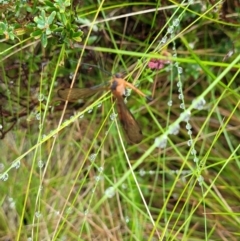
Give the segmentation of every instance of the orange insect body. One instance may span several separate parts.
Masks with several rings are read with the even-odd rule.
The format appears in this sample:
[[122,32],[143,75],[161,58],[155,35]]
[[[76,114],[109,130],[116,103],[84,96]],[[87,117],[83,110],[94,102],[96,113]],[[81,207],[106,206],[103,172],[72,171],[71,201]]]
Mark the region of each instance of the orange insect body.
[[127,138],[129,143],[135,144],[141,142],[143,138],[143,136],[139,125],[132,114],[128,109],[124,101],[123,97],[125,94],[126,81],[122,79],[118,78],[115,78],[112,82],[111,89],[112,93],[116,100],[117,110],[119,117],[120,122],[124,130],[125,134]]
[[[125,80],[121,78],[116,77],[110,81],[111,85],[110,84],[110,89],[115,99],[117,107],[117,110],[121,124],[123,128],[129,143],[135,144],[141,142],[143,138],[143,136],[139,125],[132,114],[128,109],[124,101],[124,96],[126,91],[126,87],[130,88],[136,92],[140,95],[145,97],[147,96],[130,83],[126,82]],[[109,87],[103,86],[96,86],[91,88],[75,88],[59,89],[57,93],[60,98],[72,102],[74,102],[81,98],[86,98],[100,91],[109,89]]]

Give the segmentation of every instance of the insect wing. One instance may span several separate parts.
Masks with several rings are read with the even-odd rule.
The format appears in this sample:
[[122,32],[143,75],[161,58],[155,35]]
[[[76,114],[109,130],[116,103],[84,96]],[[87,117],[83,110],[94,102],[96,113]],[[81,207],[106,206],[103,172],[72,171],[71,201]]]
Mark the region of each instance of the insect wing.
[[83,99],[91,96],[98,92],[106,89],[106,87],[100,87],[96,88],[75,88],[69,89],[71,88],[59,89],[57,92],[58,97],[59,97],[64,100],[68,100],[70,102],[74,102],[80,99]]
[[116,99],[117,108],[120,121],[125,133],[127,138],[130,143],[135,144],[142,142],[143,136],[139,125],[132,114],[128,109],[125,103],[124,104],[124,100],[122,97],[118,96]]

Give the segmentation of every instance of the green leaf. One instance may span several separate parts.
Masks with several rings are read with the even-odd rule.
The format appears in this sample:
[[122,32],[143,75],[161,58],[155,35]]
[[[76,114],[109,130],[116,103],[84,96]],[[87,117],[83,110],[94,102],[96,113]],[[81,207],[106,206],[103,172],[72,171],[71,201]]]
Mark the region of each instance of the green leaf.
[[82,40],[81,35],[82,37],[82,32],[77,32],[72,34],[72,39],[76,41],[77,42],[81,42]]
[[63,25],[65,25],[66,27],[67,23],[67,19],[65,14],[59,13],[58,12],[58,17],[61,23],[62,21]]
[[38,23],[37,24],[37,27],[41,29],[44,29],[45,25],[45,20],[41,17],[43,16],[38,16],[34,17],[34,22]]
[[58,8],[60,13],[64,13],[66,9],[66,7],[70,6],[70,0],[54,0],[56,3],[53,5],[57,8]]
[[14,40],[15,36],[13,32],[9,32],[9,38],[12,40]]
[[46,48],[47,44],[47,37],[46,33],[42,33],[41,40],[42,43],[44,48]]
[[0,33],[2,36],[7,29],[7,27],[5,23],[4,22],[0,22]]
[[41,19],[45,20],[46,19],[46,15],[44,10],[42,8],[41,12],[41,16],[40,14]]
[[31,33],[31,37],[37,38],[41,38],[40,37],[42,34],[42,30],[38,29],[36,30],[35,31]]
[[47,23],[48,25],[52,24],[53,21],[56,15],[56,13],[57,12],[53,11],[48,18]]
[[7,25],[3,22],[0,22],[0,30],[6,30],[7,29]]
[[52,32],[50,28],[47,28],[46,31],[46,35],[50,35]]
[[54,7],[54,3],[53,5],[52,1],[45,0],[44,3],[46,6],[50,7]]

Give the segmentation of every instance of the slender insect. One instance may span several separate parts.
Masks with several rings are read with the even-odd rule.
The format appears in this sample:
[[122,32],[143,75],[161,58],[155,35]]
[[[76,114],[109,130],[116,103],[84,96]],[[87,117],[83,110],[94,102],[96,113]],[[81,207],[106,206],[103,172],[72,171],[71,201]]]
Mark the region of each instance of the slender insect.
[[60,98],[64,100],[68,100],[70,102],[74,102],[80,99],[89,97],[89,96],[93,95],[98,92],[105,90],[110,90],[112,93],[115,99],[119,118],[127,139],[130,144],[136,144],[142,141],[143,137],[140,127],[136,120],[132,114],[128,109],[124,101],[124,97],[126,93],[126,87],[130,88],[136,92],[140,95],[150,100],[152,99],[148,97],[138,89],[130,83],[121,78],[117,74],[110,82],[110,86],[104,86],[100,85],[89,88],[71,88],[59,89],[57,93]]

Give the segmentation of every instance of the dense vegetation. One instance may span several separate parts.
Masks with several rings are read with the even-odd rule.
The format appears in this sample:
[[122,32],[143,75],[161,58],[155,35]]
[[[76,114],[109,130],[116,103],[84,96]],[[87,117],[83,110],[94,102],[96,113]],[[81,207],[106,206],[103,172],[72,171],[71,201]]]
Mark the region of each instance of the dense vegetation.
[[[239,179],[240,162],[239,157],[240,124],[239,109],[239,61],[240,3],[236,0],[174,1],[170,0],[146,1],[80,1],[76,0],[32,1],[1,1],[0,38],[0,61],[1,65],[0,86],[0,204],[0,240],[181,240],[239,240],[239,202],[240,198]],[[121,81],[127,87],[123,97],[119,91]],[[69,86],[74,88],[74,95],[69,94]],[[138,88],[137,93],[131,89],[132,85]],[[139,95],[139,91],[150,98]]]

